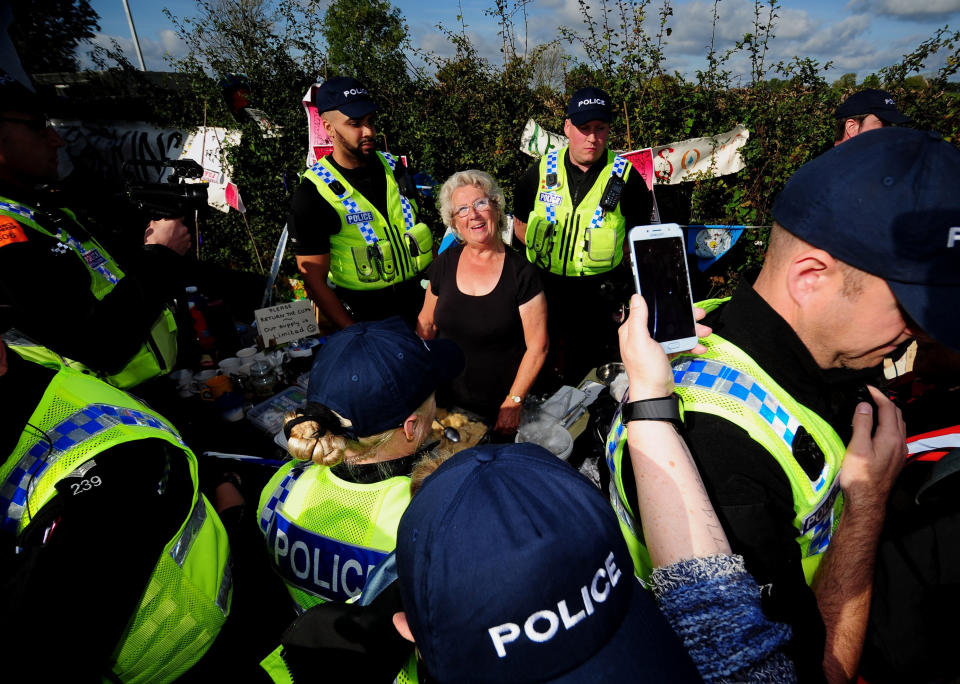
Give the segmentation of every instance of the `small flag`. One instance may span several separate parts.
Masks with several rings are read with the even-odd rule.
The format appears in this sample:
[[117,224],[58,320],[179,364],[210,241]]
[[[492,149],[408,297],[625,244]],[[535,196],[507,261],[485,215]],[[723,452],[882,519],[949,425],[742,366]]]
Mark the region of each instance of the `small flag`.
[[240,195],[238,187],[233,182],[227,182],[225,190],[225,198],[228,205],[242,214],[246,211]]
[[711,266],[729,250],[736,242],[744,231],[745,226],[697,225],[687,226],[687,252],[697,256],[698,268],[702,272]]

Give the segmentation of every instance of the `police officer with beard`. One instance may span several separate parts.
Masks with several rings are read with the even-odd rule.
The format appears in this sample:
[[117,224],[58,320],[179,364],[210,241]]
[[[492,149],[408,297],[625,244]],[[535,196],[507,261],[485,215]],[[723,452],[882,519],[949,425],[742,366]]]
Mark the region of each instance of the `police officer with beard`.
[[333,153],[318,160],[306,173],[293,199],[287,224],[308,293],[324,316],[340,329],[359,321],[378,320],[400,314],[412,327],[423,301],[422,273],[433,259],[433,238],[428,226],[417,221],[416,189],[403,163],[398,158],[375,150],[377,106],[361,83],[351,77],[335,77],[322,83],[314,98],[326,131],[333,143]]

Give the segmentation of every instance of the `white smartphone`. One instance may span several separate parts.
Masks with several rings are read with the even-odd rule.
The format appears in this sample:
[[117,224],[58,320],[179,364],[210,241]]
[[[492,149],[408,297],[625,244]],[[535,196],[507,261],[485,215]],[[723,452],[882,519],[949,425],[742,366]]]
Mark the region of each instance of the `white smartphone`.
[[653,339],[660,343],[666,353],[675,353],[692,349],[698,344],[683,232],[678,224],[659,224],[633,227],[628,234],[632,258],[632,266],[636,290],[645,300],[648,310],[648,329]]

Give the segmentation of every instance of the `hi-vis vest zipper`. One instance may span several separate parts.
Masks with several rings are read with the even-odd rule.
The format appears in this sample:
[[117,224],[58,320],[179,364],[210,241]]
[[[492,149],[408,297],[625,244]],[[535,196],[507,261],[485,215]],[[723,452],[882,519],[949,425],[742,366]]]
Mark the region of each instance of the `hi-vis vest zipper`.
[[377,156],[386,177],[388,216],[384,217],[370,201],[354,189],[325,157],[317,161],[303,176],[315,184],[320,195],[334,208],[341,220],[341,230],[331,236],[330,279],[337,286],[352,290],[376,290],[417,277],[433,260],[433,237],[427,224],[416,222],[416,205],[401,193],[393,173],[398,161],[391,155],[379,152]]
[[[843,504],[837,476],[845,453],[845,446],[830,425],[818,415],[795,400],[739,348],[716,334],[702,340],[708,352],[698,356],[681,356],[673,360],[675,391],[682,398],[684,411],[708,413],[737,424],[766,449],[782,468],[790,483],[794,503],[796,540],[801,550],[804,573],[808,583],[812,582],[816,570],[838,524]],[[643,543],[641,522],[624,493],[621,465],[628,435],[617,411],[605,447],[606,461],[611,474],[610,497],[635,564],[637,576],[646,579],[652,570],[649,555]],[[793,456],[794,439],[801,427],[811,436],[824,455],[824,465],[816,477],[809,476]],[[709,312],[725,301],[714,299],[696,304]]]
[[[57,240],[71,250],[83,263],[90,275],[90,291],[96,299],[102,300],[124,276],[123,272],[105,249],[93,238],[81,241],[69,233],[66,225],[70,221],[76,222],[75,216],[68,209],[59,209],[65,216],[54,233],[39,224],[37,220],[45,217],[43,213],[14,201],[0,197],[0,213],[42,234]],[[177,328],[174,312],[171,307],[165,307],[154,322],[144,343],[119,372],[111,375],[101,374],[102,379],[117,387],[128,388],[135,386],[150,378],[168,373],[175,364],[177,356]],[[82,371],[84,366],[78,362],[60,357],[52,350],[35,344],[24,337],[9,341],[24,357],[52,368],[63,363]]]
[[[84,464],[117,444],[142,439],[161,439],[175,446],[187,461],[193,484],[193,505],[175,535],[158,553],[158,560],[138,605],[113,654],[111,681],[136,682],[167,682],[175,680],[199,660],[212,643],[228,616],[232,595],[232,580],[227,535],[211,504],[199,493],[196,459],[173,426],[131,396],[91,376],[62,366],[50,383],[28,422],[39,430],[25,429],[12,453],[8,455],[0,468],[0,538],[13,545],[36,514],[57,495],[56,483],[83,468]],[[109,533],[106,529],[91,534]]]
[[563,160],[568,148],[549,153],[540,159],[540,182],[535,203],[527,221],[526,238],[526,254],[529,261],[554,274],[569,276],[593,275],[607,272],[617,266],[623,258],[623,244],[625,236],[625,219],[621,213],[619,202],[614,210],[606,211],[599,205],[611,176],[619,176],[626,182],[632,167],[624,158],[607,151],[607,163],[588,192],[574,211]]

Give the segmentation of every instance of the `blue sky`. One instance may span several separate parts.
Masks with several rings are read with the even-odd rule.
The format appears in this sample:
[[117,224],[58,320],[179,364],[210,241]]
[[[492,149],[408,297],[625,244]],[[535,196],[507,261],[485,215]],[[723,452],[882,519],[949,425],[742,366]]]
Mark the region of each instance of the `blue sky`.
[[[861,79],[877,69],[895,62],[944,25],[960,30],[960,0],[782,0],[768,63],[798,55],[835,63],[828,75],[831,79],[852,71]],[[672,34],[667,45],[668,68],[688,74],[703,66],[703,57],[710,40],[713,0],[673,0]],[[193,0],[129,0],[148,70],[168,69],[163,54],[183,54],[184,48],[162,11],[165,6],[178,16],[191,16],[197,7]],[[445,55],[453,50],[436,27],[439,22],[456,29],[458,9],[456,2],[421,2],[398,0],[393,3],[405,16],[414,46]],[[578,0],[532,0],[528,6],[527,35],[531,46],[555,39],[560,24],[575,30],[583,29]],[[484,56],[498,61],[500,42],[495,21],[484,13],[494,0],[463,0],[460,4],[472,40]],[[754,7],[753,0],[720,0],[717,30],[717,48],[729,47],[751,29]],[[107,45],[114,37],[136,64],[122,0],[90,0],[101,19],[101,31],[96,40]],[[650,0],[647,13],[655,15],[663,0]],[[747,71],[746,62],[732,63],[733,69]],[[597,7],[601,0],[590,3]]]

